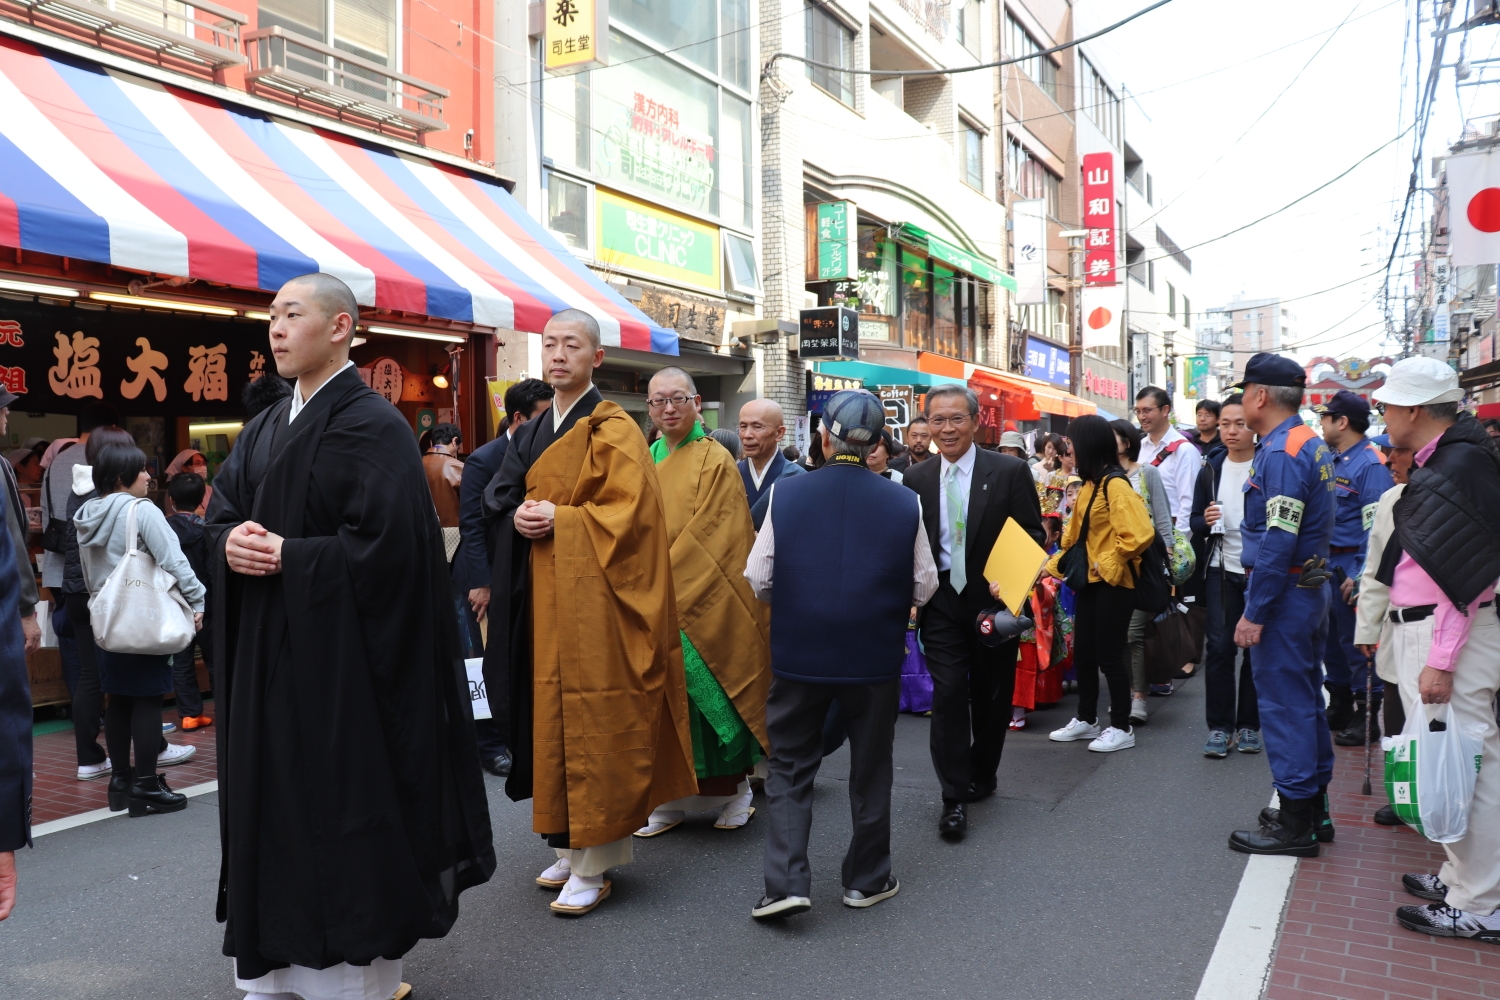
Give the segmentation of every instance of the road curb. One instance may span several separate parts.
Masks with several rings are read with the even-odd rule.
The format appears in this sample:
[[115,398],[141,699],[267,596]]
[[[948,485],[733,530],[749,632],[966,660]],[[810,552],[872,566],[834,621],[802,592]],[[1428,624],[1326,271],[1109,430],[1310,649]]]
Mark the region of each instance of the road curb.
[[[128,816],[128,811],[112,812],[106,807],[40,824],[32,828],[31,835],[33,839],[118,816]],[[191,797],[218,791],[218,782],[215,780],[188,787],[180,790],[180,794]]]

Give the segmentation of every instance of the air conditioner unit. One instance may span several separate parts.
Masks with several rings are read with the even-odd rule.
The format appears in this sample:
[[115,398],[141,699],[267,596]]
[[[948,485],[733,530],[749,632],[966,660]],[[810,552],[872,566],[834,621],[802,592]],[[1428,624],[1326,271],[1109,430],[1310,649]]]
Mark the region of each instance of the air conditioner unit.
[[1067,323],[1054,323],[1052,327],[1052,334],[1055,340],[1066,342],[1069,340]]

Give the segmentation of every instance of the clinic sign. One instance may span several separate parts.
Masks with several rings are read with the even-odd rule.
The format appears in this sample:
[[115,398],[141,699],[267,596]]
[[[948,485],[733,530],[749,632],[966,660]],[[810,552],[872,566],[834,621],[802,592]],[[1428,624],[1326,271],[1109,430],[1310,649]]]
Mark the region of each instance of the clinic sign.
[[719,229],[657,207],[599,190],[596,194],[597,257],[601,264],[641,272],[716,291],[721,288]]
[[544,65],[547,72],[556,75],[566,75],[608,65],[608,29],[609,7],[608,0],[542,0],[543,18]]

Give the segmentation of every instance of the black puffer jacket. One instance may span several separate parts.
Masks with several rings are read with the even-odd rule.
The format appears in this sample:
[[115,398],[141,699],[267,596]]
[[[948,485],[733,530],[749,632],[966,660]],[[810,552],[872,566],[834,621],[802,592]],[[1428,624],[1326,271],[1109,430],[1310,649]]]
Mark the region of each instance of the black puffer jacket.
[[1461,611],[1467,613],[1468,605],[1500,578],[1500,455],[1481,424],[1469,413],[1461,413],[1454,425],[1444,432],[1428,462],[1411,473],[1410,483],[1393,510],[1396,535],[1383,554],[1377,579],[1390,584],[1401,553],[1406,551]]
[[84,495],[80,495],[70,489],[68,493],[65,513],[66,521],[64,552],[64,570],[61,591],[65,594],[88,594],[88,589],[83,577],[76,528],[73,518],[77,511],[83,504],[97,495],[96,490]]

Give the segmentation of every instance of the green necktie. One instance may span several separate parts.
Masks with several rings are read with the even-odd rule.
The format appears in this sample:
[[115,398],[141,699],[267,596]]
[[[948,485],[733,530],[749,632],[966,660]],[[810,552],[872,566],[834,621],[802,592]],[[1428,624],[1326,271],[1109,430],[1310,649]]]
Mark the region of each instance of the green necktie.
[[965,539],[966,523],[963,503],[958,484],[959,468],[955,465],[949,465],[945,488],[947,507],[947,514],[951,546],[950,582],[955,592],[962,593],[966,585],[966,570]]

